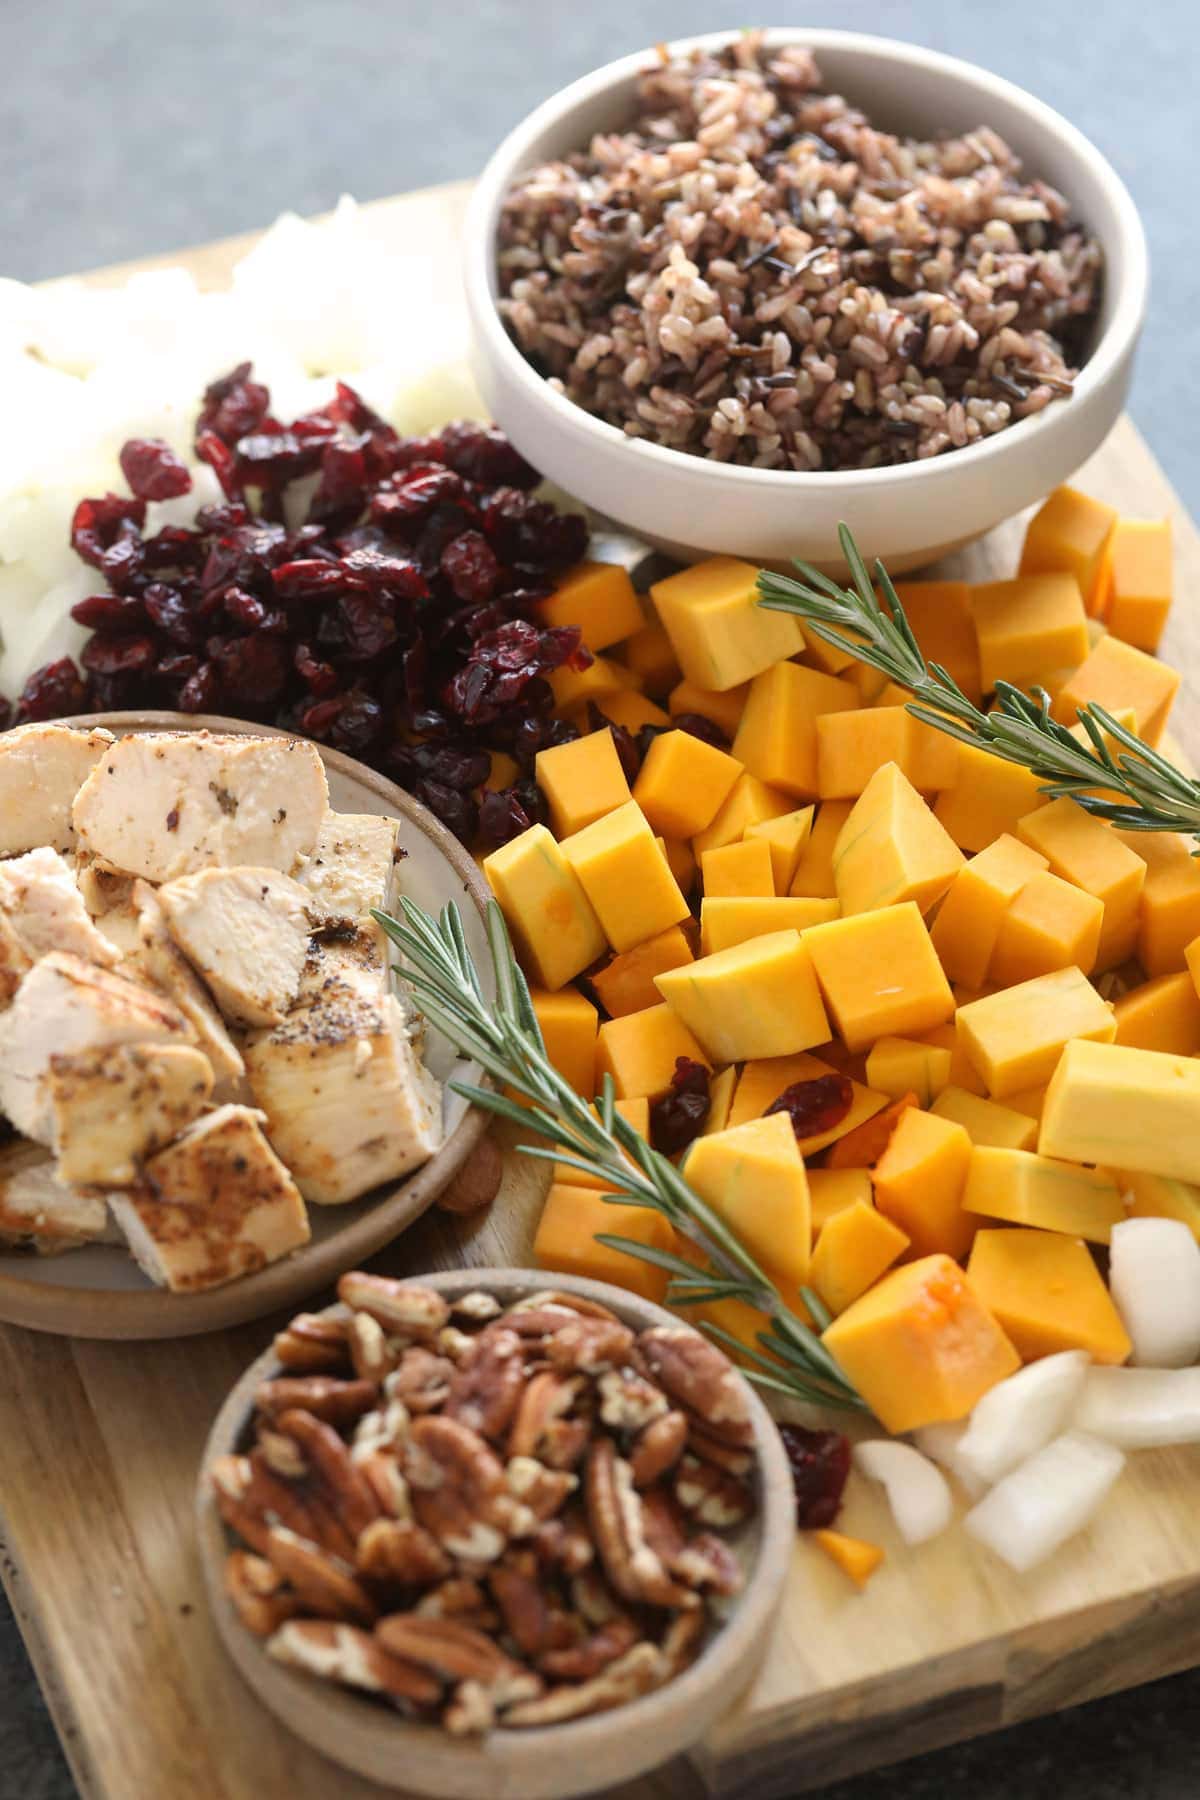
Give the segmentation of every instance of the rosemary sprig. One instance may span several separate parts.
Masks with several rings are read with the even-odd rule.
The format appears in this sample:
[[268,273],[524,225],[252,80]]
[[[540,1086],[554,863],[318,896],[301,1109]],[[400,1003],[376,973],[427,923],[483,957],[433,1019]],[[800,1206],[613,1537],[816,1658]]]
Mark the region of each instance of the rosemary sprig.
[[[800,1322],[735,1233],[671,1163],[616,1112],[612,1079],[606,1075],[594,1113],[549,1062],[525,979],[517,963],[502,913],[494,901],[488,906],[487,931],[495,982],[495,999],[486,998],[455,904],[447,904],[437,921],[406,898],[400,901],[401,919],[377,911],[373,916],[407,959],[402,971],[429,1022],[504,1089],[515,1091],[530,1103],[524,1107],[501,1091],[454,1079],[448,1085],[464,1098],[543,1137],[552,1146],[523,1144],[517,1147],[528,1157],[567,1163],[612,1185],[606,1200],[656,1209],[708,1259],[702,1268],[677,1255],[606,1233],[597,1240],[667,1270],[672,1278],[668,1298],[683,1307],[714,1299],[738,1299],[768,1315],[769,1325],[759,1338],[767,1354],[755,1355],[749,1377],[768,1389],[805,1402],[866,1411],[865,1405],[813,1330]],[[800,1295],[822,1330],[830,1320],[818,1297],[806,1289]]]
[[926,663],[895,589],[881,561],[875,561],[876,591],[851,532],[841,523],[838,533],[853,585],[842,587],[805,561],[795,563],[803,581],[765,571],[757,579],[761,606],[799,615],[824,642],[848,652],[914,694],[909,713],[953,738],[1028,769],[1044,784],[1041,791],[1051,798],[1068,796],[1088,812],[1128,831],[1189,833],[1198,841],[1194,854],[1200,856],[1200,785],[1120,724],[1104,707],[1090,702],[1077,711],[1089,741],[1086,745],[1050,715],[1050,697],[1041,687],[1026,692],[1005,681],[996,683],[996,709],[986,714],[969,700],[942,665]]

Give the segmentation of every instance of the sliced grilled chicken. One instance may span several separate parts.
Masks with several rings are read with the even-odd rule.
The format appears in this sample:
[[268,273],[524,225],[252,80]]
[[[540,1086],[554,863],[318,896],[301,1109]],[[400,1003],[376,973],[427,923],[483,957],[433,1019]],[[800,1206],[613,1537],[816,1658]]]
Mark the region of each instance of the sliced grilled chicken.
[[137,916],[132,899],[133,878],[109,870],[84,851],[73,858],[74,880],[96,928],[110,944],[122,960],[128,958],[137,947]]
[[99,760],[76,796],[72,816],[80,845],[112,868],[158,883],[216,866],[259,866],[289,872],[314,849],[328,804],[328,787],[321,758],[313,744],[286,738],[250,738],[189,732],[131,735],[118,740]]
[[235,1024],[260,1027],[274,1025],[282,1019],[298,993],[309,943],[308,893],[289,877],[268,867],[208,869],[167,883],[158,892],[158,900],[171,938],[212,992],[223,1015]]
[[291,1169],[305,1198],[324,1205],[351,1201],[383,1182],[398,1178],[428,1159],[442,1139],[440,1087],[416,1057],[403,1010],[393,995],[372,992],[348,982],[332,982],[307,1004],[298,1005],[284,1022],[269,1033],[257,1034],[245,1048],[247,1072],[254,1098],[265,1111],[270,1140]]
[[362,926],[334,925],[316,928],[309,940],[296,1005],[306,1004],[326,993],[348,986],[370,995],[386,994],[391,983],[384,939],[369,918]]
[[43,1147],[21,1141],[0,1148],[0,1246],[27,1248],[43,1255],[57,1254],[94,1242],[110,1242],[114,1239],[104,1195],[93,1192],[84,1192],[65,1183],[56,1172],[53,1159]]
[[111,1198],[112,1211],[136,1260],[153,1281],[180,1293],[215,1287],[270,1264],[306,1243],[311,1235],[306,1210],[296,1184],[262,1133],[260,1113],[229,1103],[199,1119],[145,1165],[143,1185]]
[[125,1188],[138,1180],[140,1162],[165,1146],[205,1110],[213,1089],[213,1070],[203,1052],[190,1046],[171,1044],[117,1044],[72,1055],[52,1056],[47,1081],[51,1121],[51,1146],[57,1153],[57,1172],[65,1182]]
[[193,1035],[186,1019],[173,1003],[161,995],[72,954],[54,951],[40,958],[21,979],[8,1011],[0,1015],[0,1109],[25,1136],[47,1144],[50,1138],[51,1110],[47,1079],[52,1059],[120,1044],[189,1043]]
[[316,923],[367,923],[372,908],[387,908],[397,857],[400,822],[393,818],[370,814],[346,814],[330,812],[324,817],[314,850],[296,872],[296,878],[312,895],[311,913]]
[[6,1008],[11,1001],[22,977],[32,965],[32,959],[25,950],[13,927],[4,914],[0,912],[0,1010]]
[[87,730],[46,723],[31,723],[0,734],[0,856],[15,856],[43,845],[64,851],[73,848],[76,834],[72,822],[72,806],[79,790],[102,755],[114,741],[110,733],[101,729]]
[[132,964],[176,1005],[192,1027],[198,1043],[210,1063],[218,1090],[226,1084],[239,1084],[245,1076],[243,1057],[221,1018],[212,997],[172,939],[155,889],[139,880],[133,886],[132,900],[136,929],[136,944],[131,953]]
[[110,968],[119,960],[119,952],[97,929],[87,909],[68,862],[54,849],[38,848],[0,864],[0,910],[28,956],[34,960],[52,950],[66,951]]

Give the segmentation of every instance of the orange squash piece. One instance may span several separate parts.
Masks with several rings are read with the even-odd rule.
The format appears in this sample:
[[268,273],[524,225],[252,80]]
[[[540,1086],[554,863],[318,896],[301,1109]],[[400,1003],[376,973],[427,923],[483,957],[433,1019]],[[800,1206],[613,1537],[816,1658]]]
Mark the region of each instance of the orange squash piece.
[[885,1551],[876,1544],[846,1535],[830,1528],[819,1528],[810,1533],[811,1538],[860,1590],[864,1588],[872,1575],[885,1559]]
[[916,1093],[908,1093],[884,1108],[836,1141],[826,1160],[826,1168],[836,1170],[873,1166],[885,1152],[892,1135],[905,1111],[918,1105]]
[[1002,1230],[982,1229],[977,1233],[968,1266],[968,1279],[982,1302],[992,1311],[1024,1359],[1031,1360],[1065,1350],[1083,1349],[1098,1363],[1121,1364],[1131,1355],[1131,1341],[1089,1250],[1079,1238],[1039,1229],[1018,1228]]
[[876,1208],[905,1233],[919,1256],[939,1252],[962,1258],[972,1242],[979,1221],[963,1211],[962,1198],[972,1154],[971,1140],[962,1124],[913,1108],[903,1112],[873,1173]]
[[591,985],[605,1011],[614,1019],[656,1006],[661,998],[654,983],[657,975],[692,961],[692,950],[680,925],[673,925],[629,950],[614,956],[610,962],[591,976]]
[[672,1250],[676,1236],[664,1216],[648,1208],[607,1201],[600,1192],[580,1186],[555,1183],[549,1190],[534,1241],[534,1262],[541,1268],[613,1283],[661,1305],[669,1280],[668,1271],[594,1241],[596,1232],[619,1235],[661,1250]]

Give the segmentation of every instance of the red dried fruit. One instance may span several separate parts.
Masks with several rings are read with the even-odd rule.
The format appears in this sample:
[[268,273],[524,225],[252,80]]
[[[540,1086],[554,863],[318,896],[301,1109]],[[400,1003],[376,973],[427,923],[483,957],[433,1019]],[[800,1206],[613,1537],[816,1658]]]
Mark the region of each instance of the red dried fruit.
[[826,1075],[798,1082],[786,1088],[766,1110],[766,1116],[783,1111],[789,1115],[796,1137],[802,1140],[835,1128],[847,1115],[853,1102],[853,1085],[847,1076],[832,1072]]
[[782,1424],[779,1429],[791,1470],[796,1499],[797,1524],[802,1529],[820,1529],[830,1526],[838,1514],[851,1463],[850,1444],[844,1435],[833,1431],[809,1429],[798,1425]]
[[18,722],[47,720],[84,712],[87,708],[85,684],[72,658],[64,657],[45,665],[33,672],[26,682],[18,703],[17,714]]
[[296,670],[311,692],[320,696],[327,696],[336,691],[339,685],[339,677],[333,665],[314,657],[308,645],[298,643],[293,654],[293,663]]
[[704,715],[689,712],[676,715],[672,718],[671,728],[682,730],[719,749],[725,750],[729,747],[730,739],[713,720]]
[[71,546],[82,560],[94,567],[104,567],[105,555],[115,546],[139,535],[145,520],[146,504],[144,500],[108,494],[101,498],[88,498],[80,501],[73,515],[70,532]]
[[80,659],[83,667],[93,674],[106,676],[144,672],[155,664],[157,657],[157,647],[153,638],[147,635],[136,635],[95,632],[84,647]]
[[216,671],[211,663],[205,662],[186,680],[178,699],[179,709],[186,713],[203,713],[216,711],[218,689]]
[[228,501],[235,502],[240,496],[234,454],[222,437],[212,430],[199,430],[196,440],[196,453],[198,458],[212,467]]
[[670,1091],[653,1103],[650,1109],[650,1135],[653,1146],[665,1155],[675,1155],[690,1145],[702,1132],[711,1110],[709,1070],[686,1056],[676,1057]]
[[249,716],[259,716],[279,699],[286,684],[290,661],[286,646],[277,637],[260,636],[232,638],[219,642],[210,639],[209,653],[224,700],[237,708],[252,709]]
[[456,595],[464,601],[479,602],[488,600],[494,591],[499,575],[499,563],[493,550],[482,533],[470,529],[453,539],[441,553],[440,567]]
[[72,619],[90,629],[113,632],[136,630],[144,626],[146,615],[141,596],[107,593],[90,596],[70,607],[70,615]]
[[506,789],[486,792],[481,797],[478,810],[478,827],[481,841],[487,849],[497,848],[528,829],[535,822],[522,803],[518,787],[514,785]]
[[343,591],[348,586],[348,577],[339,562],[321,559],[288,561],[270,572],[276,597],[287,603],[321,598],[329,594]]
[[181,496],[191,490],[192,482],[188,469],[169,444],[160,439],[130,439],[122,447],[119,458],[122,471],[133,494],[144,501],[162,501]]
[[252,363],[244,362],[206,388],[197,427],[197,441],[201,432],[210,432],[231,447],[240,438],[256,430],[267,415],[270,402],[269,391],[265,386],[251,380]]
[[458,421],[445,427],[439,439],[439,459],[471,482],[489,488],[503,485],[524,489],[536,488],[542,477],[526,461],[498,428],[473,421]]

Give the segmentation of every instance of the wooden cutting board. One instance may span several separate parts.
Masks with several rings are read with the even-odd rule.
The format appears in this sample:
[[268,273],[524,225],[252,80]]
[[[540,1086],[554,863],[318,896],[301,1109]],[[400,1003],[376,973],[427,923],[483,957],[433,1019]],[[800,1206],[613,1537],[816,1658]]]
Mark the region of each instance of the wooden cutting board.
[[[270,1339],[276,1320],[209,1337],[143,1345],[69,1341],[0,1328],[0,1570],[85,1800],[383,1800],[383,1790],[337,1771],[278,1726],[241,1684],[206,1616],[190,1518],[196,1464],[213,1414],[237,1375]],[[1093,1528],[1040,1573],[1012,1576],[956,1528],[915,1552],[899,1546],[877,1491],[853,1482],[844,1527],[889,1545],[888,1563],[861,1596],[802,1538],[798,1538],[781,1616],[754,1688],[710,1732],[691,1757],[621,1791],[620,1800],[688,1800],[700,1791],[735,1800],[769,1800],[1200,1663],[1200,1449],[1136,1455]],[[1173,515],[1179,600],[1164,651],[1185,672],[1200,667],[1200,537],[1132,423],[1124,419],[1078,478],[1082,488],[1134,515]],[[413,1273],[434,1267],[526,1263],[544,1180],[535,1166],[506,1154],[504,1187],[488,1216],[472,1222],[431,1214],[374,1263],[388,1273]],[[445,305],[458,306],[454,252],[466,189],[459,185],[371,205],[367,213],[382,243],[399,254],[430,250],[441,258]],[[1022,522],[1014,520],[956,559],[952,570],[982,580],[1014,570]],[[205,285],[221,285],[246,239],[155,260],[188,265]],[[1194,677],[1175,708],[1178,736],[1200,753],[1200,691]]]

